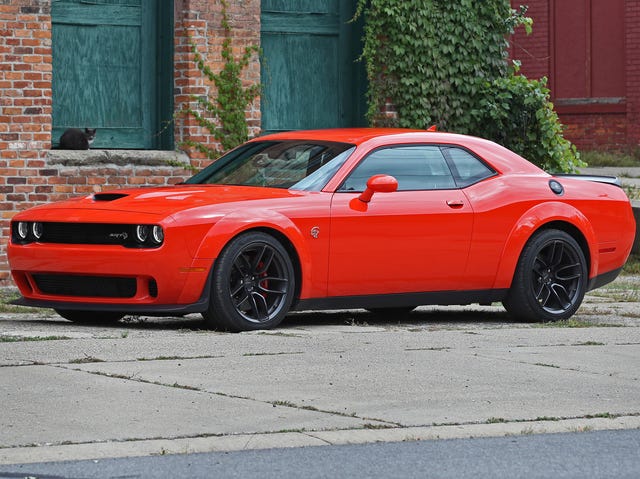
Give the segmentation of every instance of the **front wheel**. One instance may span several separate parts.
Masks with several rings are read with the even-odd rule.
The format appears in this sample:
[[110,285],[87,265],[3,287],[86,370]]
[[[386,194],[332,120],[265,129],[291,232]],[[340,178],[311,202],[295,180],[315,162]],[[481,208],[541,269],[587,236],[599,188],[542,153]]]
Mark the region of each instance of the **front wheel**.
[[293,265],[288,253],[281,243],[272,236],[261,232],[250,232],[237,237],[228,244],[219,255],[214,266],[211,299],[208,310],[203,315],[206,321],[213,327],[231,331],[241,331],[273,328],[282,321],[290,309],[295,293],[295,275]]
[[519,259],[511,287],[503,304],[509,313],[520,321],[555,321],[567,319],[574,314],[582,302],[586,289],[588,277],[587,262],[583,252],[576,240],[564,231],[551,229],[541,231],[533,236],[526,245]]

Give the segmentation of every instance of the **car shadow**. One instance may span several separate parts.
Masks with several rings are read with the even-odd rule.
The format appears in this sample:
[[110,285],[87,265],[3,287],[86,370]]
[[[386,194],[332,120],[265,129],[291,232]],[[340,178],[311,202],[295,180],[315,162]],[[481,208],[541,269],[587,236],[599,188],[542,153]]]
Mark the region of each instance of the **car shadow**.
[[337,326],[342,325],[367,327],[366,326],[384,327],[399,326],[408,328],[413,327],[435,327],[468,324],[512,324],[513,321],[504,310],[487,310],[437,309],[430,308],[426,310],[418,309],[409,313],[375,313],[364,310],[318,311],[290,313],[279,328],[283,329],[290,328],[300,328],[326,325]]
[[[328,326],[376,327],[429,328],[460,327],[464,325],[502,326],[515,324],[512,319],[502,308],[466,309],[457,307],[430,308],[419,308],[409,313],[390,312],[386,313],[375,313],[364,310],[306,311],[289,313],[277,329],[282,330]],[[45,326],[54,324],[61,326],[111,329],[146,330],[208,330],[215,331],[202,318],[199,314],[192,314],[182,317],[155,317],[130,315],[118,321],[99,321],[83,323],[75,323],[53,314],[45,318],[19,314],[12,317],[10,322]]]

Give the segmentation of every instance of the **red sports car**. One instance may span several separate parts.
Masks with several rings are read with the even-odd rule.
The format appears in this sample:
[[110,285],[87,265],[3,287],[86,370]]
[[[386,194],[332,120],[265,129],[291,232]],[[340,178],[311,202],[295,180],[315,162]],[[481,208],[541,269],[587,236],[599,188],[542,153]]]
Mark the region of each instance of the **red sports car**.
[[13,217],[8,254],[13,277],[23,297],[18,304],[52,308],[71,321],[117,320],[127,314],[162,315],[201,313],[212,327],[235,331],[276,327],[291,310],[350,308],[403,311],[427,304],[461,304],[501,302],[517,320],[551,321],[569,318],[579,308],[585,292],[615,279],[629,255],[636,230],[630,202],[614,177],[551,176],[521,157],[492,142],[473,137],[435,132],[382,129],[340,129],[283,133],[260,137],[236,148],[184,183],[176,186],[110,191],[33,208]]

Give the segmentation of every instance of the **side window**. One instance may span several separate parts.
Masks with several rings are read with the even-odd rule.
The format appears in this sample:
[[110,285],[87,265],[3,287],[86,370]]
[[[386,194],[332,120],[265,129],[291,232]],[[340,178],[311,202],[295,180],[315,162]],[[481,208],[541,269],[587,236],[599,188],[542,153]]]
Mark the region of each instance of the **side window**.
[[495,172],[476,157],[464,149],[455,147],[443,147],[442,149],[450,160],[456,176],[457,185],[462,188],[473,184],[483,179],[493,176]]
[[398,181],[398,191],[445,189],[457,188],[453,176],[439,147],[435,146],[401,146],[390,148],[383,148],[373,152],[357,165],[342,185],[339,191],[349,191],[360,192],[365,190],[367,180],[372,176],[379,174],[386,174],[395,177]]

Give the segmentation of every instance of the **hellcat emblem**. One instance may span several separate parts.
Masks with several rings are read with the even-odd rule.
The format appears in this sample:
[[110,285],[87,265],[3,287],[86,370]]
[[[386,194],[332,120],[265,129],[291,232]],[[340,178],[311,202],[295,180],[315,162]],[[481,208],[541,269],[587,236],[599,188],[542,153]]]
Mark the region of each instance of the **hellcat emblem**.
[[317,239],[319,236],[320,232],[320,228],[316,226],[312,228],[311,229],[310,233],[313,238]]

